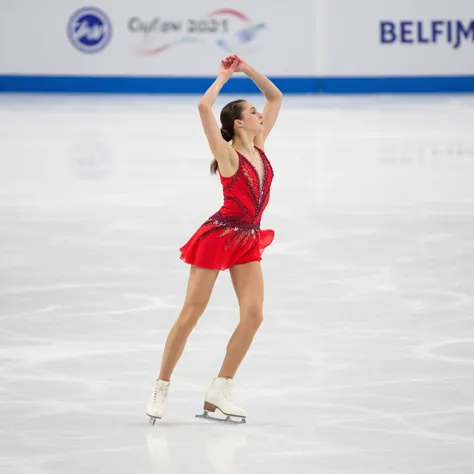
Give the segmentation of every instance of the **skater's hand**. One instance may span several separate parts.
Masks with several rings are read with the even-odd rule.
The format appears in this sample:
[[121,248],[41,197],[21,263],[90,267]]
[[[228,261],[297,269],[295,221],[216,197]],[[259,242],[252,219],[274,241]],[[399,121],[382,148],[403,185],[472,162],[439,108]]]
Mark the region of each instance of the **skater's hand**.
[[228,56],[223,60],[221,62],[219,70],[219,75],[228,78],[230,78],[235,71],[236,73],[236,67],[238,66],[238,62],[235,55],[231,55],[233,56]]
[[245,73],[248,71],[249,67],[248,63],[238,56],[236,55],[234,55],[234,56],[237,61],[237,65],[235,71],[235,72],[239,73],[240,72]]

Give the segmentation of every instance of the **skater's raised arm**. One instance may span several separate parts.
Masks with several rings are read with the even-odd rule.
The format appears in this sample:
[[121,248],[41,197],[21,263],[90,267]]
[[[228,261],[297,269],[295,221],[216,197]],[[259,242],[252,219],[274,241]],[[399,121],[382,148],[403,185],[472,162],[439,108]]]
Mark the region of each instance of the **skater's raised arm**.
[[272,129],[278,117],[281,106],[283,95],[279,89],[265,76],[250,66],[243,60],[237,56],[239,63],[236,68],[236,72],[243,72],[254,82],[264,95],[266,98],[266,103],[263,112],[264,131],[255,137],[255,144],[261,148],[263,148],[264,143],[268,135]]
[[228,142],[223,137],[219,126],[213,114],[212,107],[219,93],[223,86],[230,78],[235,71],[238,62],[231,56],[222,61],[219,70],[218,76],[212,85],[208,89],[199,103],[198,108],[204,132],[208,141],[212,154],[217,161],[231,159],[232,155],[232,149]]

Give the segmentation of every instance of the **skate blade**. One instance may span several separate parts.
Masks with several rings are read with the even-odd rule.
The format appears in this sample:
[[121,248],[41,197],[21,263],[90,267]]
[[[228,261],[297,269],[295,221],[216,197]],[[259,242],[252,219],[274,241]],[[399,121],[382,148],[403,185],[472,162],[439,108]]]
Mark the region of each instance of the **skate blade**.
[[226,418],[222,418],[214,417],[209,415],[208,411],[203,411],[205,412],[201,415],[195,415],[196,418],[204,419],[204,420],[223,423],[230,424],[244,424],[246,423],[246,419],[242,417],[239,417],[235,416],[235,418],[240,418],[239,420],[235,420],[229,415],[223,415],[227,417]]
[[161,420],[161,418],[160,417],[156,417],[148,414],[147,415],[150,419],[149,421],[154,427],[156,420]]

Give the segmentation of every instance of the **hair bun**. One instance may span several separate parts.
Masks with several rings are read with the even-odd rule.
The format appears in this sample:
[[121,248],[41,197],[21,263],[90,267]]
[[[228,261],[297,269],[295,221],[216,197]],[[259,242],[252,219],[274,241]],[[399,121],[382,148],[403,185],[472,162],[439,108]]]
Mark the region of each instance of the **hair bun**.
[[221,127],[221,134],[224,140],[228,142],[232,140],[232,136],[230,132],[226,129]]

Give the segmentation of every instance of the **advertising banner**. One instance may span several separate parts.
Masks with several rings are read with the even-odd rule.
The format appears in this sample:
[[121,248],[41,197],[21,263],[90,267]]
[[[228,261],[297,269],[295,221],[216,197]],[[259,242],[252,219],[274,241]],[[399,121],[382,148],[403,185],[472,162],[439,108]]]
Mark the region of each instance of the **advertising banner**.
[[[75,92],[138,92],[195,93],[204,91],[217,72],[220,60],[228,54],[239,54],[257,69],[277,82],[282,91],[291,93],[388,92],[462,92],[474,90],[474,0],[294,0],[285,3],[272,0],[241,0],[234,2],[215,0],[160,2],[153,0],[95,0],[91,4],[76,0],[44,0],[37,2],[26,0],[0,0],[2,4],[0,21],[0,91]],[[250,81],[230,81],[226,88],[228,92],[253,92]]]
[[323,76],[408,76],[470,75],[474,74],[474,0],[399,0],[390,2],[377,0],[325,0],[322,6],[324,13],[319,19],[320,27],[324,29],[324,56],[321,67]]
[[278,76],[314,76],[314,0],[294,0],[279,4],[272,0],[240,0],[236,3],[209,0],[162,2],[147,0],[99,0],[92,5],[75,0],[44,0],[40,2],[25,0],[8,1],[7,15],[3,11],[0,20],[0,37],[2,44],[0,55],[0,74],[37,74],[99,76],[211,76],[216,73],[220,60],[228,54],[237,53],[267,75]]

